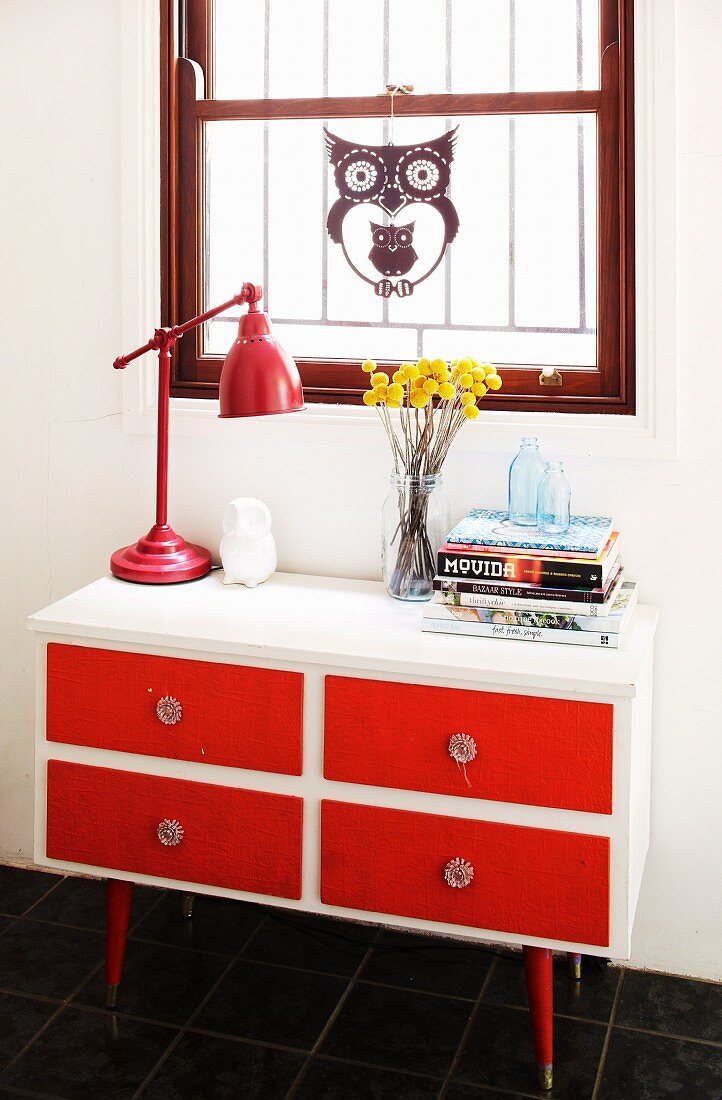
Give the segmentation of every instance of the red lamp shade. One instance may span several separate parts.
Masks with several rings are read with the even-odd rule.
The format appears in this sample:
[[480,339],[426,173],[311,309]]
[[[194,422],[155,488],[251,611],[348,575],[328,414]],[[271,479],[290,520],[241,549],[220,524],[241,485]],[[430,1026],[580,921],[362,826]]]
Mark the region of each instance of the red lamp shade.
[[301,410],[304,406],[302,384],[296,364],[273,336],[268,314],[259,311],[255,302],[251,302],[247,313],[240,318],[237,338],[227,354],[220,379],[220,417],[225,418],[270,415]]

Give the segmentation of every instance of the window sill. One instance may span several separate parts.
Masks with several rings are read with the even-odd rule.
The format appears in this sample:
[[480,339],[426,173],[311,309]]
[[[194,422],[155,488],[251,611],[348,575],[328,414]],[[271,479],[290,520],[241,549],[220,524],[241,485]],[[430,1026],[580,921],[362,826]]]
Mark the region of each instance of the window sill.
[[[521,435],[527,433],[543,436],[547,448],[552,447],[564,454],[609,459],[647,459],[668,460],[677,457],[672,421],[655,432],[637,416],[519,412],[496,412],[489,407],[473,424],[465,425],[454,443],[454,449],[469,452],[513,452]],[[375,437],[384,449],[388,444],[375,410],[358,406],[312,404],[292,415],[258,417],[218,421],[218,402],[175,398],[171,400],[171,432],[174,438],[277,440],[281,443],[322,442],[329,445],[368,446]],[[156,430],[156,409],[153,401],[144,408],[134,410],[126,404],[123,420],[124,429],[131,434],[154,434]]]

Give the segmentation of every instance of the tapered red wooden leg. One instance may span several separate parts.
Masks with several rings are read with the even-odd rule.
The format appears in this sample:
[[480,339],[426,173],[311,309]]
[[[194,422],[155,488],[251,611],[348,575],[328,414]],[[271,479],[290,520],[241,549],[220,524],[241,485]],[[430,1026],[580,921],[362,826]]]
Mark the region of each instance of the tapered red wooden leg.
[[192,918],[195,895],[186,893],[182,897],[182,916],[187,919]]
[[581,981],[581,975],[582,955],[568,952],[567,956],[569,971],[571,978],[576,981]]
[[551,1089],[553,1081],[553,954],[551,950],[537,947],[523,946],[523,955],[539,1084],[542,1089]]
[[105,957],[106,1007],[113,1008],[117,1003],[118,989],[122,976],[133,893],[133,884],[127,881],[108,879],[106,890],[106,932]]

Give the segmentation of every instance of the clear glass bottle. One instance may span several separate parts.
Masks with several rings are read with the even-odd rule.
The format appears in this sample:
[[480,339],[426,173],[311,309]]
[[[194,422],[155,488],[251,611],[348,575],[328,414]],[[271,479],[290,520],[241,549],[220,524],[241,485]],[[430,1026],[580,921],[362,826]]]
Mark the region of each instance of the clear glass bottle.
[[570,527],[570,511],[571,489],[563,471],[562,461],[545,462],[544,476],[538,487],[537,512],[537,525],[540,531],[547,534],[562,534]]
[[535,526],[537,522],[537,494],[539,484],[544,474],[544,464],[536,437],[522,437],[520,450],[512,462],[509,469],[508,513],[511,522],[523,526]]
[[436,572],[437,553],[446,539],[450,526],[448,500],[442,491],[442,474],[418,475],[399,474],[393,471],[390,480],[391,489],[383,507],[382,520],[382,572],[387,591],[394,598],[411,601],[429,601],[433,595],[433,579]]

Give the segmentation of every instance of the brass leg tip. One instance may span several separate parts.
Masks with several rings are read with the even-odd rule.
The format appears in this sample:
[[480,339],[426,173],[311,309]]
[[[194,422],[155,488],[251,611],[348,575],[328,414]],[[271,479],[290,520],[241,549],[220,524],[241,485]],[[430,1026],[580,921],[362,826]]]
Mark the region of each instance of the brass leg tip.
[[552,1063],[547,1065],[537,1065],[538,1081],[540,1088],[546,1091],[552,1089],[553,1085],[553,1067]]
[[106,984],[105,1003],[105,1008],[116,1008],[118,1003],[118,998],[119,984]]
[[182,916],[187,919],[191,918],[193,913],[194,895],[184,895],[182,901]]
[[581,955],[570,955],[568,961],[570,977],[575,981],[580,981],[582,976],[581,968],[582,964],[582,960]]

